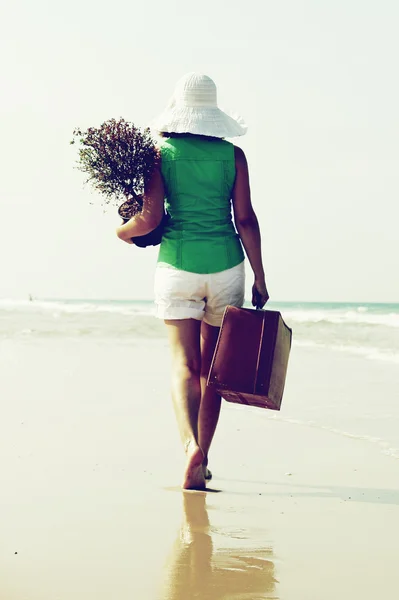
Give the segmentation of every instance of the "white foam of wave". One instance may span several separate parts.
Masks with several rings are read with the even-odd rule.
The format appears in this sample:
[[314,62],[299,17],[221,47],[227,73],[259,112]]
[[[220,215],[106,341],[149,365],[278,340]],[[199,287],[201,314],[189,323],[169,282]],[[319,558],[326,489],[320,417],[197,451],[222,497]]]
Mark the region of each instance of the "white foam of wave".
[[377,325],[395,328],[399,328],[399,313],[392,312],[388,313],[371,313],[364,307],[358,307],[366,310],[350,310],[346,311],[322,310],[286,310],[283,312],[284,320],[288,323],[311,323],[320,324],[325,323],[351,325]]
[[[257,408],[255,413],[261,418],[266,418],[272,420],[276,420],[295,425],[310,427],[321,430],[324,430],[334,434],[353,439],[366,442],[377,446],[382,454],[386,455],[399,460],[399,448],[391,447],[388,442],[375,436],[356,434],[349,431],[328,426],[316,423],[313,421],[307,421],[283,416],[280,412],[270,411],[259,411]],[[228,408],[230,410],[241,410],[243,409],[242,405],[229,403]]]
[[293,340],[293,346],[326,349],[339,352],[355,354],[371,360],[376,360],[398,364],[399,364],[399,353],[386,351],[386,353],[380,349],[372,347],[364,347],[345,345],[324,344],[310,341],[303,341]]
[[[370,312],[369,307],[359,306],[357,308],[348,310],[331,308],[321,309],[306,308],[302,309],[283,309],[283,316],[289,325],[298,323],[307,324],[362,325],[377,325],[395,328],[399,328],[399,312]],[[75,302],[32,299],[32,301],[26,300],[0,299],[0,309],[7,310],[24,310],[33,311],[37,310],[50,311],[58,311],[62,313],[94,313],[105,312],[126,315],[138,314],[152,315],[156,312],[150,303],[131,302],[116,302],[108,301],[99,302],[89,301]]]
[[338,435],[349,438],[367,442],[378,446],[382,453],[396,459],[399,459],[399,448],[391,448],[387,442],[377,437],[366,435],[356,434],[343,430],[322,425],[317,424],[313,422],[306,422],[295,419],[285,418],[278,415],[273,415],[274,418],[286,422],[313,427],[318,429],[325,430]]
[[31,301],[25,300],[18,300],[0,299],[0,309],[11,311],[19,310],[35,312],[41,311],[46,312],[51,312],[53,317],[62,314],[86,314],[91,313],[95,314],[102,313],[110,313],[124,315],[129,315],[152,316],[155,314],[155,309],[152,305],[144,303],[143,304],[137,303],[132,304],[128,303],[123,303],[101,302],[97,303],[93,302],[72,302],[35,300]]

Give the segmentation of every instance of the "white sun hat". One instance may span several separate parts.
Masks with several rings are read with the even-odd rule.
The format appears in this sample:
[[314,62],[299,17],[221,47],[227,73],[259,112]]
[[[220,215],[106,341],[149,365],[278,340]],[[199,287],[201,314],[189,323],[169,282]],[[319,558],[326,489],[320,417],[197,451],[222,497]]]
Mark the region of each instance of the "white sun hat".
[[217,87],[211,78],[203,74],[194,72],[184,75],[177,84],[173,95],[167,108],[156,118],[150,124],[150,128],[160,133],[186,133],[223,138],[228,138],[245,135],[247,127],[241,117],[230,115],[220,109],[217,104]]

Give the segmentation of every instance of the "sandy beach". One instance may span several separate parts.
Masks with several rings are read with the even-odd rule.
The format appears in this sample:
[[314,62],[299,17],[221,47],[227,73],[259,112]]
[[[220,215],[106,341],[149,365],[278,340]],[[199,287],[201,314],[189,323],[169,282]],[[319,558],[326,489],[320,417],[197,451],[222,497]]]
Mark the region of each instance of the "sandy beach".
[[[225,404],[210,460],[214,478],[207,493],[180,491],[183,459],[169,396],[169,361],[165,340],[139,340],[118,344],[89,340],[40,341],[1,347],[3,417],[0,426],[1,470],[0,529],[1,600],[122,600],[255,599],[311,600],[396,598],[399,593],[399,575],[397,567],[399,523],[399,461],[369,442],[340,435],[317,427],[284,422],[273,413]],[[297,347],[292,360],[284,403],[295,399],[306,404],[304,373],[315,372],[315,385],[308,381],[307,394],[319,393],[318,373],[322,372],[322,360],[316,352]],[[329,382],[325,401],[334,397],[333,382]],[[347,358],[336,356],[343,368]]]

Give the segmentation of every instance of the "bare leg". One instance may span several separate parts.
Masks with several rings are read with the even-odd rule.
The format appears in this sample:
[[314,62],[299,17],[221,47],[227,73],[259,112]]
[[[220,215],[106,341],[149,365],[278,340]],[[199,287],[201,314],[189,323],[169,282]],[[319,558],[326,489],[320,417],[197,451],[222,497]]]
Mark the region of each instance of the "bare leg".
[[208,461],[208,453],[215,432],[219,417],[221,404],[221,399],[220,395],[206,385],[209,372],[220,328],[212,326],[203,322],[201,326],[201,401],[199,414],[198,435],[199,444],[204,454],[204,476],[206,473]]
[[182,320],[166,320],[172,357],[172,395],[179,431],[187,458],[186,467],[182,487],[186,489],[203,489],[205,485],[204,475],[202,470],[203,454],[198,442],[198,419],[201,396],[200,374],[201,368],[200,339],[200,332],[201,322],[193,319],[186,319]]

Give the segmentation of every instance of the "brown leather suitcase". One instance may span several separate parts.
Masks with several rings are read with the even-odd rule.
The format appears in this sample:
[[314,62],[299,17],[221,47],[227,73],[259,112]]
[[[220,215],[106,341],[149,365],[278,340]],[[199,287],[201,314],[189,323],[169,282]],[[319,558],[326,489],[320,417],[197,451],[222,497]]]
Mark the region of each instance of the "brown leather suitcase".
[[292,338],[292,331],[284,322],[280,313],[276,311],[247,309],[228,306],[225,311],[208,379],[208,385],[216,389],[225,400],[232,402],[276,410],[280,410],[283,393]]

